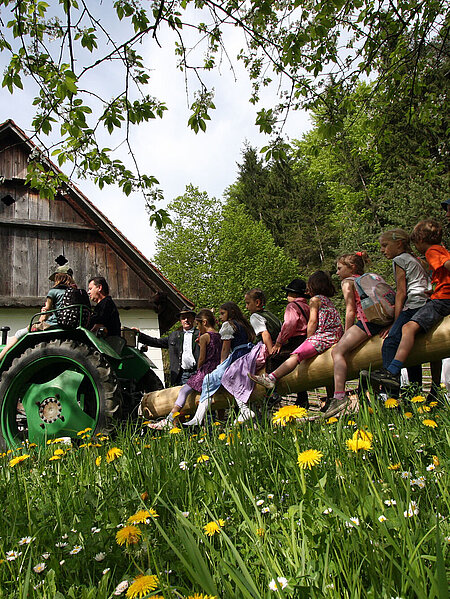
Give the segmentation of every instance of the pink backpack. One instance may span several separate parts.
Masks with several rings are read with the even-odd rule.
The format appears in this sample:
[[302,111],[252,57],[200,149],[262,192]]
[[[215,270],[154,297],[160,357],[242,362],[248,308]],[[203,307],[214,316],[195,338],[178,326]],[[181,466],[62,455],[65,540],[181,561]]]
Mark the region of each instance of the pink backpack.
[[381,276],[373,273],[366,273],[354,278],[355,289],[360,299],[363,314],[358,314],[358,318],[363,322],[369,322],[375,324],[387,326],[393,322],[395,311],[395,292],[391,286],[387,284]]

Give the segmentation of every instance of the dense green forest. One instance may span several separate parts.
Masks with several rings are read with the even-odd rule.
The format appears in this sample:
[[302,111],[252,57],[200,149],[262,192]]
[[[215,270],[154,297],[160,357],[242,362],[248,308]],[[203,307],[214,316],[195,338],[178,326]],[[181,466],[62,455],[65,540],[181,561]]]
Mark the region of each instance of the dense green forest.
[[[367,250],[371,259],[370,268],[392,281],[390,263],[382,258],[377,244],[382,231],[396,226],[410,230],[420,219],[433,217],[445,222],[441,201],[450,195],[450,157],[448,144],[449,126],[448,96],[450,61],[449,53],[450,43],[431,42],[423,51],[424,57],[419,75],[416,64],[405,63],[398,81],[398,95],[392,99],[392,88],[377,81],[356,83],[346,94],[338,93],[331,82],[327,91],[327,101],[312,111],[312,129],[300,139],[287,142],[280,137],[263,150],[246,145],[238,162],[238,178],[226,191],[222,203],[192,189],[169,205],[175,222],[159,235],[156,261],[169,278],[198,305],[217,306],[221,301],[233,300],[242,304],[243,293],[250,287],[259,286],[266,290],[273,306],[283,306],[281,287],[293,276],[307,276],[317,269],[334,271],[336,257],[343,252]],[[402,93],[402,80],[416,77],[415,93]],[[197,240],[189,237],[194,229]]]

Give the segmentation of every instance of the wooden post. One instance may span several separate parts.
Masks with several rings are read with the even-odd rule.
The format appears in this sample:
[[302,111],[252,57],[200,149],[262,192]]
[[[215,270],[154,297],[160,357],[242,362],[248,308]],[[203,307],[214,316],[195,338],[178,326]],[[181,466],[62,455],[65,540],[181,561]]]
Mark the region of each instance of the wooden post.
[[[282,379],[277,386],[277,391],[282,395],[329,385],[333,380],[333,363],[330,349],[322,354],[303,362],[291,373]],[[450,356],[450,318],[445,318],[440,324],[425,335],[418,335],[413,349],[406,363],[409,366],[442,359]],[[369,368],[376,369],[382,366],[381,352],[382,340],[377,336],[369,339],[349,355],[347,380],[351,380],[358,377],[360,370]],[[145,395],[142,400],[142,409],[147,408],[153,418],[165,416],[170,412],[177,398],[180,387],[174,387],[168,389],[152,392]],[[233,404],[233,397],[221,387],[214,397],[213,408],[223,408]],[[193,413],[200,395],[194,392],[189,395],[182,413]],[[257,384],[249,400],[259,402],[264,395],[265,389]]]

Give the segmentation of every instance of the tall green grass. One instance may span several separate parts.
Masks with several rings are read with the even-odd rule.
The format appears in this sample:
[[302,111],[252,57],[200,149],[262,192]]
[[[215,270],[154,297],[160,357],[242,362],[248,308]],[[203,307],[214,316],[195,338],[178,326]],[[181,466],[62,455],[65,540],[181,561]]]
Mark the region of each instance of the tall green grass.
[[[111,598],[119,582],[135,580],[139,574],[158,575],[158,586],[152,593],[165,598],[204,597],[255,599],[276,597],[444,599],[448,596],[449,514],[449,413],[447,408],[424,410],[424,403],[412,403],[407,407],[388,409],[381,402],[334,422],[303,422],[274,427],[269,416],[256,427],[250,424],[234,428],[218,425],[194,435],[189,431],[153,433],[143,424],[120,430],[114,440],[82,439],[71,446],[56,442],[43,447],[26,447],[1,457],[0,566],[0,598],[101,599]],[[119,546],[115,535],[139,509],[157,512],[145,523],[136,523],[142,534],[136,544]],[[358,430],[369,431],[373,436],[371,450],[348,451],[346,442]],[[302,471],[297,462],[298,452],[315,448],[324,454],[319,464]],[[224,521],[210,537],[204,528],[208,523]],[[107,453],[114,446],[124,452],[108,463]],[[30,457],[11,467],[12,458],[26,454]],[[432,420],[436,427],[425,426],[424,420]],[[60,459],[49,460],[61,448]]]

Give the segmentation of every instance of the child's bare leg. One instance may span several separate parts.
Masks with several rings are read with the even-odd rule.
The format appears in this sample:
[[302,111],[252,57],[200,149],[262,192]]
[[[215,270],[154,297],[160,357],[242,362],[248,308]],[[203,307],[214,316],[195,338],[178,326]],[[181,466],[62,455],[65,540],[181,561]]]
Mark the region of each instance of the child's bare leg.
[[366,332],[354,324],[353,326],[348,329],[338,343],[332,349],[332,356],[334,364],[334,395],[339,394],[343,394],[345,391],[345,385],[347,374],[347,356],[349,352],[359,346],[368,337]]
[[276,370],[271,373],[277,380],[286,375],[294,370],[298,363],[297,355],[291,355],[288,359],[279,366]]
[[402,363],[403,364],[406,360],[413,347],[415,341],[415,337],[417,333],[421,331],[421,326],[417,323],[413,321],[410,321],[403,326],[402,331],[402,337],[397,351],[394,360]]
[[12,346],[14,346],[18,341],[18,340],[14,335],[8,342],[6,346],[4,348],[0,353],[0,362]]

